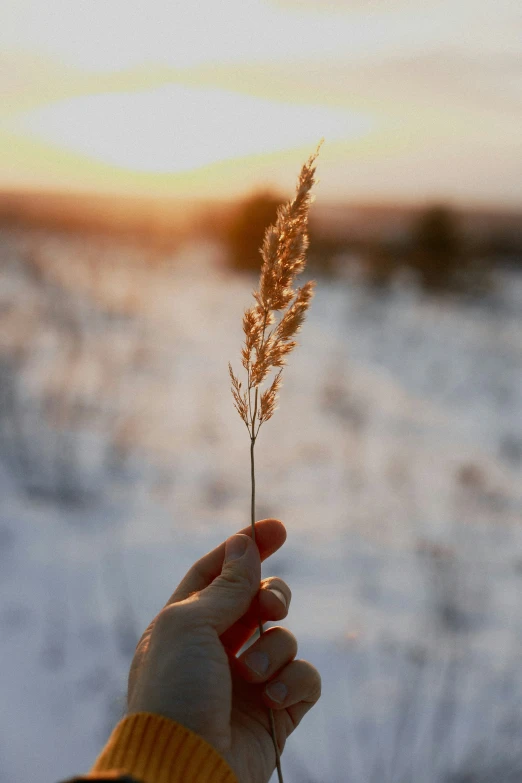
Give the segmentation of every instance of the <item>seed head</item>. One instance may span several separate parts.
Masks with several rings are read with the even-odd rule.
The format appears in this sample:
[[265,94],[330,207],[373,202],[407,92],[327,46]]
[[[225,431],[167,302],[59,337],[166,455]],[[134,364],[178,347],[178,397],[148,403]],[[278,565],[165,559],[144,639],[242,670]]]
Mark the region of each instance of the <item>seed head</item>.
[[[316,151],[302,167],[298,180],[294,200],[278,208],[276,222],[266,230],[261,250],[262,262],[259,287],[253,294],[255,304],[244,313],[243,319],[244,345],[241,352],[242,363],[248,375],[247,391],[242,391],[242,386],[229,364],[234,404],[250,433],[254,440],[262,423],[270,419],[274,412],[281,383],[282,370],[288,355],[297,344],[292,338],[299,332],[314,293],[315,281],[310,281],[294,291],[294,280],[305,268],[308,245],[308,214],[312,200],[310,192],[315,180],[315,163],[321,143]],[[259,395],[259,388],[274,368],[278,370],[269,388]]]

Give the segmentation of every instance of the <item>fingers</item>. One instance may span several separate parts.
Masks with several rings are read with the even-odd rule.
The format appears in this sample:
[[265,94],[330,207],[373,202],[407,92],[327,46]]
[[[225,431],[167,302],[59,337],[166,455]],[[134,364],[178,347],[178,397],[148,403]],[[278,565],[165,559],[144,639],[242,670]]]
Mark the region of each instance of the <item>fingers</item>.
[[[206,588],[221,573],[225,554],[225,541],[205,555],[192,566],[167,602],[165,606],[184,600],[194,593]],[[265,560],[282,546],[286,539],[286,531],[284,525],[277,519],[267,519],[255,522],[256,542],[261,561]],[[249,525],[236,532],[252,537],[252,529]]]
[[242,677],[252,683],[265,683],[296,656],[298,647],[296,638],[288,629],[278,626],[267,629],[237,660],[240,664]]
[[276,577],[270,577],[261,581],[261,587],[246,613],[226,631],[221,635],[220,639],[224,647],[230,652],[234,654],[247,642],[258,627],[260,617],[262,623],[269,621],[280,621],[287,616],[291,598],[291,590],[283,580]]
[[286,710],[290,717],[294,728],[298,725],[302,718],[317,702],[321,694],[321,677],[316,668],[305,660],[294,660],[297,653],[297,640],[290,631],[281,627],[274,627],[269,629],[237,659],[239,672],[247,681],[256,684],[264,684],[262,695],[265,704],[275,710]]
[[266,687],[263,693],[263,701],[275,711],[285,709],[291,718],[294,729],[298,726],[303,717],[319,700],[321,693],[321,676],[315,667],[307,661],[299,659],[291,662],[280,671]]

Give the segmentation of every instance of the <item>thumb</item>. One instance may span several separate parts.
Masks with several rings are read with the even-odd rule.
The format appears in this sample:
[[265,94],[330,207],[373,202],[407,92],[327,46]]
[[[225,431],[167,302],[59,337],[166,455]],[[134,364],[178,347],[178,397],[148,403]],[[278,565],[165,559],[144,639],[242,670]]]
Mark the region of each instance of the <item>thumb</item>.
[[250,537],[243,534],[237,534],[226,540],[225,556],[222,568],[221,574],[214,579],[212,583],[199,593],[199,599],[197,603],[198,612],[202,613],[213,628],[221,635],[245,614],[260,587],[261,569],[260,557],[257,547]]

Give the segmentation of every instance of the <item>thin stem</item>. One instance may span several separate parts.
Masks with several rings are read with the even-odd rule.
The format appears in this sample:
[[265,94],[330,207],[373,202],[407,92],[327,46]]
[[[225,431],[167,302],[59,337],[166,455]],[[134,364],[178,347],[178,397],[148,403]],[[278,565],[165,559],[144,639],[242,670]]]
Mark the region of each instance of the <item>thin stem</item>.
[[255,387],[255,396],[254,413],[252,417],[251,423],[252,427],[252,436],[255,442],[255,439],[256,435],[254,434],[255,430],[255,425],[257,413],[258,405],[258,403],[259,387]]
[[[255,386],[255,399],[254,412],[252,416],[250,405],[250,392],[251,388],[250,383],[250,368],[248,368],[249,405],[249,407],[251,430],[251,438],[255,441],[260,427],[255,433],[255,427],[258,404],[259,387]],[[261,342],[260,350],[262,349],[265,339],[265,333],[267,324],[268,310],[265,309],[264,314],[263,328]]]
[[[256,439],[254,435],[251,439],[250,455],[251,459],[251,516],[252,536],[254,543],[256,543],[255,524],[255,474],[254,451]],[[279,749],[277,745],[275,723],[274,716],[272,708],[268,708],[269,712],[270,725],[272,738],[276,756],[276,765],[279,783],[284,783],[282,773]],[[264,632],[260,614],[259,613],[258,623],[260,637]],[[256,388],[255,409],[257,411],[257,390]]]
[[255,472],[254,453],[255,439],[253,436],[251,439],[250,455],[251,459],[251,517],[252,535],[254,542],[256,541],[255,532]]
[[[251,392],[250,369],[250,358],[248,362],[247,372],[248,394],[248,409],[249,413],[250,421],[252,421],[251,400]],[[251,437],[253,437],[253,428],[252,430]]]

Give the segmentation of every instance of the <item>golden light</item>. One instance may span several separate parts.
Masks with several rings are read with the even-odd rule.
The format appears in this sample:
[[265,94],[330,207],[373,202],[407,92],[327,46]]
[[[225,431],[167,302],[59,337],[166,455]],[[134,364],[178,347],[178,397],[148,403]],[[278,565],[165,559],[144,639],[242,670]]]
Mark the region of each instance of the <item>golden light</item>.
[[520,158],[520,37],[517,0],[460,0],[202,0],[196,3],[166,0],[4,0],[0,33],[0,187],[47,187],[63,189],[140,190],[158,187],[164,192],[205,189],[205,195],[236,191],[238,180],[259,178],[290,188],[296,164],[324,137],[319,190],[333,197],[448,197],[521,203],[522,177],[515,176]]
[[231,158],[265,154],[306,145],[313,147],[321,136],[326,135],[329,140],[356,138],[368,132],[373,124],[372,119],[360,113],[318,106],[304,106],[279,103],[220,89],[190,87],[173,84],[141,92],[111,93],[78,97],[19,114],[11,121],[9,129],[13,132],[116,167],[152,173],[173,173],[187,171]]

